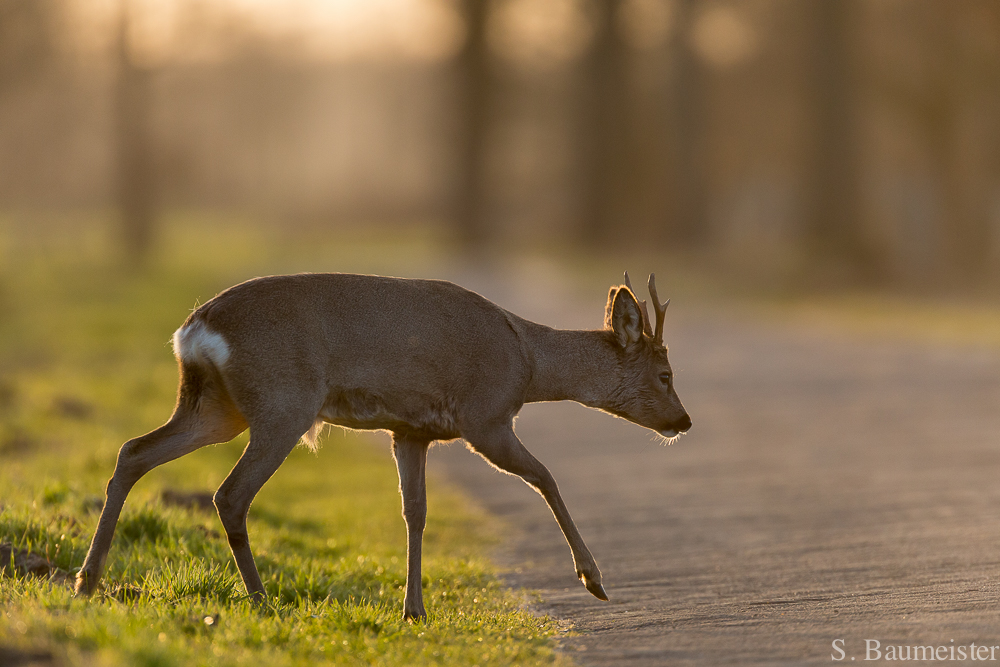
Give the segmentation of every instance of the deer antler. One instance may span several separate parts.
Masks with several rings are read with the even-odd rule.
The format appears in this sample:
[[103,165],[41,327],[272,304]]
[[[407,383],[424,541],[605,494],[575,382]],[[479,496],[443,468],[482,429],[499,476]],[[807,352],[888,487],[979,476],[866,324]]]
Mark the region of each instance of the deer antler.
[[653,303],[656,319],[656,327],[654,337],[654,341],[662,345],[663,343],[663,328],[666,310],[671,300],[669,299],[661,305],[658,298],[655,286],[655,274],[651,273],[648,282],[648,287]]
[[[647,309],[646,300],[640,300],[639,303],[643,317],[643,329],[646,334],[652,337],[653,335],[653,331],[651,327],[649,314]],[[638,300],[638,296],[630,282],[629,276],[627,271],[625,270],[624,275],[625,284],[628,288]]]

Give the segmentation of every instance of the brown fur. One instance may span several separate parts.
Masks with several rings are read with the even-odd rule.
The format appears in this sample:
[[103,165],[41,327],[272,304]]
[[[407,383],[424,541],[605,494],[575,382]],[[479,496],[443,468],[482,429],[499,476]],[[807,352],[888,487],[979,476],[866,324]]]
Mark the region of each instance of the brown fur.
[[265,590],[251,554],[245,520],[254,496],[301,438],[312,443],[322,423],[392,432],[408,534],[408,570],[404,614],[409,618],[425,616],[420,585],[420,551],[426,512],[424,469],[427,448],[432,441],[462,438],[496,468],[521,477],[545,498],[569,543],[578,575],[593,595],[606,600],[599,569],[574,524],[547,469],[528,452],[514,434],[512,420],[525,402],[572,400],[619,415],[670,437],[692,425],[674,390],[666,348],[643,332],[644,321],[634,294],[624,286],[610,289],[603,331],[561,331],[524,320],[472,292],[446,282],[341,274],[305,274],[255,279],[228,289],[192,313],[174,338],[181,376],[175,413],[163,427],[123,445],[107,493],[107,501],[77,583],[77,593],[91,593],[97,585],[121,509],[132,485],[152,468],[208,444],[227,441],[249,426],[252,440],[214,499],[248,593],[262,598]]

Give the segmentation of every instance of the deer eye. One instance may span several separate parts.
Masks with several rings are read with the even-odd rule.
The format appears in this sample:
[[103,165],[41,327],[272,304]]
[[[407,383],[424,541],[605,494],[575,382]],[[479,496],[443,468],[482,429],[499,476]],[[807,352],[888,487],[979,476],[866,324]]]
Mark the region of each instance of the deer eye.
[[672,378],[672,373],[664,372],[659,375],[659,379],[661,383],[667,385],[671,382]]

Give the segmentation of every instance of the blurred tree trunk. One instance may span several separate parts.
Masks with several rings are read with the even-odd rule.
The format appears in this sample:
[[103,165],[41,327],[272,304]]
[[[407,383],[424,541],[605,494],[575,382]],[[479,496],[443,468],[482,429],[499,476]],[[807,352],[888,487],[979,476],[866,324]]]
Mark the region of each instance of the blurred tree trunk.
[[463,0],[462,6],[467,32],[465,44],[457,59],[458,77],[458,125],[456,138],[459,160],[458,188],[455,217],[457,238],[467,248],[483,247],[490,239],[490,233],[486,199],[487,144],[490,118],[490,100],[492,81],[486,35],[489,10],[489,0]]
[[116,51],[117,77],[115,90],[116,174],[118,202],[123,245],[130,263],[141,265],[147,260],[152,246],[156,216],[155,175],[150,123],[151,71],[135,62],[130,43],[131,0],[122,0],[118,22]]
[[580,217],[580,239],[584,244],[597,247],[615,238],[615,232],[622,230],[622,184],[629,162],[629,143],[626,130],[626,108],[629,92],[626,83],[626,61],[625,46],[616,29],[616,16],[621,0],[597,0],[594,5],[595,33],[588,55],[583,61],[585,94],[581,111],[584,117],[582,143],[582,209]]
[[704,245],[709,238],[706,181],[708,149],[705,130],[708,126],[704,67],[692,49],[692,30],[699,4],[698,0],[679,0],[676,4],[676,26],[671,46],[673,70],[669,93],[672,109],[670,140],[670,216],[663,228],[665,241],[671,246],[689,248]]
[[969,45],[969,34],[990,32],[995,44],[998,25],[995,3],[962,2],[953,4],[929,4],[928,41],[936,42],[927,95],[924,104],[918,107],[943,194],[945,255],[952,279],[964,287],[974,286],[987,276],[991,251],[990,215],[988,197],[976,191],[984,189],[984,169],[988,163],[989,132],[982,131],[997,121],[976,122],[978,117],[989,107],[990,88],[996,88],[996,58],[984,58],[984,49]]
[[996,182],[999,138],[996,109],[1000,106],[1000,77],[996,75],[999,60],[995,46],[1000,32],[1000,11],[995,0],[969,0],[953,3],[919,2],[897,8],[908,15],[906,25],[921,53],[911,55],[911,70],[900,73],[898,64],[873,80],[878,91],[917,131],[916,139],[929,158],[934,188],[931,199],[935,204],[935,242],[933,265],[910,267],[909,273],[929,284],[949,284],[953,287],[972,288],[988,277],[997,248],[993,228],[991,202]]
[[815,139],[807,243],[818,257],[847,267],[858,280],[871,281],[881,277],[882,269],[865,236],[860,203],[859,165],[857,140],[855,87],[851,74],[850,51],[850,28],[853,0],[813,0],[811,5],[813,32],[813,76],[809,77]]
[[37,80],[50,64],[56,54],[55,38],[53,32],[57,9],[52,0],[0,0],[0,95],[17,85]]

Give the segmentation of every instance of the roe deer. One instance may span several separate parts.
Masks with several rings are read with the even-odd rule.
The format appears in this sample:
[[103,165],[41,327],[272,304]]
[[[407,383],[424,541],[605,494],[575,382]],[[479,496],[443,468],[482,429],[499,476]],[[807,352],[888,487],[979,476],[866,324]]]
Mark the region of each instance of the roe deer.
[[571,400],[615,414],[671,438],[690,429],[692,423],[673,388],[673,376],[662,337],[665,305],[659,303],[652,274],[648,284],[657,317],[654,332],[644,302],[637,301],[625,275],[626,285],[610,288],[603,330],[580,331],[558,330],[522,319],[475,293],[448,282],[343,274],[305,274],[259,278],[231,287],[195,310],[172,337],[180,374],[176,409],[166,425],[122,445],[95,535],[76,582],[77,594],[91,594],[97,587],[122,507],[132,486],[150,469],[207,445],[228,441],[249,427],[251,438],[242,456],[213,498],[248,594],[260,602],[266,595],[249,545],[246,520],[252,499],[302,438],[312,446],[324,422],[351,428],[390,431],[399,478],[408,544],[404,617],[425,617],[421,586],[421,547],[426,515],[425,460],[431,441],[461,438],[497,469],[520,477],[544,497],[570,546],[578,578],[594,596],[607,601],[599,568],[572,520],[551,474],[522,444],[513,431],[513,417],[528,402]]

